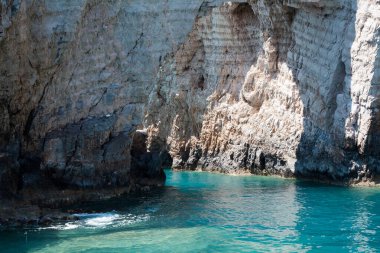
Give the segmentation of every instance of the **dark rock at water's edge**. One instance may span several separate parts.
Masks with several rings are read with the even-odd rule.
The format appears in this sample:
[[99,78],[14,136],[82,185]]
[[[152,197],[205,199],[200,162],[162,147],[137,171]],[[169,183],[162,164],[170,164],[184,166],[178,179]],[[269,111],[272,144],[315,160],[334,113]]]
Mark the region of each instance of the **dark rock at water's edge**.
[[[44,157],[23,158],[12,156],[12,154],[2,153],[0,157],[0,198],[2,202],[0,210],[0,224],[7,227],[18,226],[38,226],[50,223],[74,219],[70,214],[60,213],[58,208],[64,206],[82,202],[103,200],[118,196],[135,191],[147,191],[154,187],[160,187],[164,185],[166,177],[162,166],[170,166],[170,155],[158,150],[148,152],[146,146],[147,135],[142,131],[137,131],[130,136],[122,132],[117,136],[109,136],[106,142],[100,145],[95,142],[101,138],[94,132],[87,132],[77,125],[72,125],[59,131],[50,133],[44,143]],[[96,120],[97,124],[92,124],[90,129],[98,129],[100,121]],[[93,120],[83,121],[82,125],[90,124]],[[73,128],[77,131],[68,130]],[[81,152],[77,152],[80,148]]]
[[0,229],[23,228],[27,228],[42,227],[51,225],[55,223],[65,222],[77,220],[79,218],[69,213],[62,212],[58,209],[39,208],[38,206],[34,205],[25,205],[15,206],[9,205],[9,206],[1,208]]

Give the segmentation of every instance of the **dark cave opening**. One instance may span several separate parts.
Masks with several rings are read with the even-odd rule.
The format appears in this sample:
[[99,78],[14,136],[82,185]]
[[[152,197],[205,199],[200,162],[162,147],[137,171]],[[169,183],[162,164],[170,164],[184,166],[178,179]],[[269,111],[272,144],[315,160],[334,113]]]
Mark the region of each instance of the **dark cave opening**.
[[137,130],[133,136],[130,155],[131,153],[131,182],[138,185],[143,186],[161,186],[165,183],[166,177],[164,170],[164,168],[168,168],[172,167],[173,160],[168,151],[164,147],[166,146],[164,141],[158,138],[154,138],[151,142],[148,149],[147,143],[148,141],[148,137],[146,132],[142,130]]

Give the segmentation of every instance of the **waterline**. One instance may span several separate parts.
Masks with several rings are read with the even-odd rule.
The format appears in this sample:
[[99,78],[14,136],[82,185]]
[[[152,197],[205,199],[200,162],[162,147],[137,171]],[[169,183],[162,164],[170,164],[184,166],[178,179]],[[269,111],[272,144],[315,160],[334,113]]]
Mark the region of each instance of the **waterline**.
[[172,252],[377,252],[380,248],[380,190],[376,188],[360,188],[340,187],[309,182],[268,177],[246,176],[232,176],[212,173],[180,172],[167,171],[167,183],[165,187],[142,195],[134,195],[110,201],[93,204],[84,207],[85,212],[76,214],[79,220],[56,225],[46,228],[29,230],[27,243],[23,231],[8,231],[0,232],[1,252]]

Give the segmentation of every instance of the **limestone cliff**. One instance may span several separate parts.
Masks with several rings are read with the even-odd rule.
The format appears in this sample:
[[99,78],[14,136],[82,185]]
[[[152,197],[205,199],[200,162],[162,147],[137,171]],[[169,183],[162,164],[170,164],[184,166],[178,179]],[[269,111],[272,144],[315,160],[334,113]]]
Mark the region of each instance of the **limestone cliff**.
[[[172,159],[174,168],[216,170],[227,172],[247,171],[258,174],[294,175],[353,183],[376,180],[380,167],[380,131],[379,74],[380,0],[241,0],[231,1],[209,0],[127,0],[71,0],[63,1],[1,0],[0,6],[0,192],[7,197],[22,196],[26,198],[42,186],[52,191],[57,199],[67,198],[63,190],[85,190],[99,194],[99,189],[126,191],[139,186],[162,184],[164,177],[161,164]],[[47,201],[41,194],[34,198],[39,204]]]
[[379,122],[379,57],[380,1],[338,1],[322,0],[304,1],[300,0],[278,1],[256,0],[233,2],[204,4],[185,43],[162,62],[155,89],[150,97],[146,121],[150,135],[166,140],[176,168],[215,170],[230,172],[248,171],[257,174],[276,174],[350,183],[369,181],[375,182],[380,169]]

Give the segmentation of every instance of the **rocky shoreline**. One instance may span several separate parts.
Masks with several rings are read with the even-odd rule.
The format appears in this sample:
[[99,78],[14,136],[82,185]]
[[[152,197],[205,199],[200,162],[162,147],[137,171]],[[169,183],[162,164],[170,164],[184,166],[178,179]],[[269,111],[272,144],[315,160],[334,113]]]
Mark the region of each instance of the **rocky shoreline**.
[[132,194],[144,194],[155,189],[164,187],[153,185],[147,186],[136,185],[132,188],[124,188],[108,190],[75,190],[66,190],[62,192],[53,191],[50,195],[46,192],[40,192],[45,195],[45,199],[37,195],[36,191],[32,192],[34,196],[23,196],[23,199],[15,200],[16,199],[7,200],[3,199],[0,209],[0,229],[25,228],[32,228],[47,227],[51,225],[75,221],[81,219],[76,215],[84,212],[88,213],[97,212],[91,209],[82,210],[81,205],[86,205],[90,203],[105,203],[110,200],[120,198]]
[[[51,209],[46,206],[46,201],[44,201],[46,207],[40,207],[34,204],[27,204],[20,202],[11,201],[2,203],[2,207],[0,209],[0,229],[34,228],[43,228],[68,222],[76,221],[80,219],[77,213],[90,212],[86,209],[84,212],[77,203],[86,203],[106,201],[111,198],[116,198],[132,192],[124,189],[116,193],[105,192],[102,196],[97,191],[97,196],[91,199],[89,193],[82,193],[82,197],[81,200],[77,200],[67,197],[65,201],[62,199],[53,204]],[[228,170],[213,169],[203,170],[200,168],[193,170],[173,169],[173,171],[189,171],[201,173],[205,172],[210,173],[225,174],[229,176],[261,176],[276,177],[284,179],[288,179],[306,181],[310,181],[322,184],[333,185],[347,187],[380,187],[379,181],[353,182],[341,182],[334,180],[323,178],[318,178],[287,176],[272,174],[254,174],[248,170]],[[156,188],[158,186],[140,186],[138,185],[131,191],[135,193],[138,192],[144,193]],[[66,196],[74,196],[79,193],[68,192]],[[71,204],[76,204],[75,208],[68,208]],[[92,212],[97,213],[94,209]]]
[[68,213],[62,212],[58,210],[54,209],[41,209],[37,206],[15,206],[13,207],[3,208],[0,210],[1,214],[0,219],[0,229],[25,228],[45,227],[56,223],[73,221],[78,220],[78,217]]
[[0,6],[0,200],[19,201],[24,204],[50,207],[60,203],[109,198],[139,188],[144,189],[163,185],[165,178],[162,168],[217,170],[226,173],[248,171],[253,174],[305,178],[343,184],[377,184],[380,173],[380,71],[380,5],[371,0],[234,0],[169,0],[164,3],[147,0],[122,1],[66,0],[33,1],[25,0],[3,0]]

